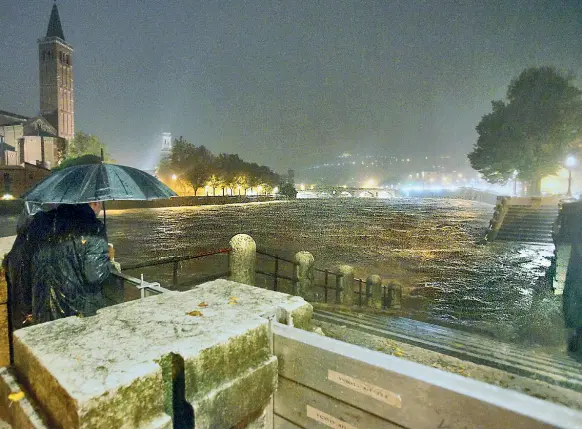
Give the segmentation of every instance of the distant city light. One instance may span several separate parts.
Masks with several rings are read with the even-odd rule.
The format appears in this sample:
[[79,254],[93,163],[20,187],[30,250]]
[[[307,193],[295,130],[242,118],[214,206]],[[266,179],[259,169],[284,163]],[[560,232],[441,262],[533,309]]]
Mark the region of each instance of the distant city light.
[[13,200],[14,198],[14,196],[10,194],[5,194],[2,196],[2,200]]

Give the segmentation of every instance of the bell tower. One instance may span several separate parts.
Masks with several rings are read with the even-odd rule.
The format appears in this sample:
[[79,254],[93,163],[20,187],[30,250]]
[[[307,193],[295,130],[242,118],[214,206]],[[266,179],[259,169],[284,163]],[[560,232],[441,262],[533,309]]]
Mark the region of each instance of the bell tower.
[[47,31],[45,37],[38,40],[39,52],[40,107],[40,114],[48,120],[57,130],[58,136],[70,140],[74,135],[74,98],[72,64],[72,46],[66,43],[60,20],[56,0],[52,8]]

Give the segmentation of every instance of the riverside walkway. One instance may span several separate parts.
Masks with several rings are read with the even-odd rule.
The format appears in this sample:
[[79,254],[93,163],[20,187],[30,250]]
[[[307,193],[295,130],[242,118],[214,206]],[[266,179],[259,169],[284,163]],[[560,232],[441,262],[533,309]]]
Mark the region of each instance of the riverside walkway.
[[316,320],[340,325],[373,335],[391,339],[427,349],[464,360],[499,369],[515,374],[559,385],[582,392],[582,364],[564,355],[540,352],[488,338],[484,336],[404,318],[360,313],[354,314],[316,310],[312,318]]

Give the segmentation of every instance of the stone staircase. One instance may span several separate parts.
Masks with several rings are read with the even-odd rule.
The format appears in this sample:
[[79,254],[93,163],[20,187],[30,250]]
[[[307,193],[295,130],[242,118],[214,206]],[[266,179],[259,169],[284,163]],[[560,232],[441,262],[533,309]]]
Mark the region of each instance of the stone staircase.
[[495,239],[498,241],[510,241],[540,243],[553,243],[553,238],[552,234],[554,224],[558,216],[559,210],[557,205],[542,205],[538,206],[526,205],[510,205],[507,212],[503,218],[503,222]]

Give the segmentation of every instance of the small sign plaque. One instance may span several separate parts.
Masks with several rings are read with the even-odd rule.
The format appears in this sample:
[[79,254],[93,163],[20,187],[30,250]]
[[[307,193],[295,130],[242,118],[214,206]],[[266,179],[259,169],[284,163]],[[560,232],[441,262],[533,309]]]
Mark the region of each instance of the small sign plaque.
[[322,411],[308,405],[306,406],[307,412],[307,417],[308,417],[329,427],[335,429],[358,429],[358,428],[334,417]]
[[369,396],[377,400],[397,408],[401,408],[402,402],[400,395],[377,386],[331,370],[328,370],[328,380],[355,391],[362,394]]

